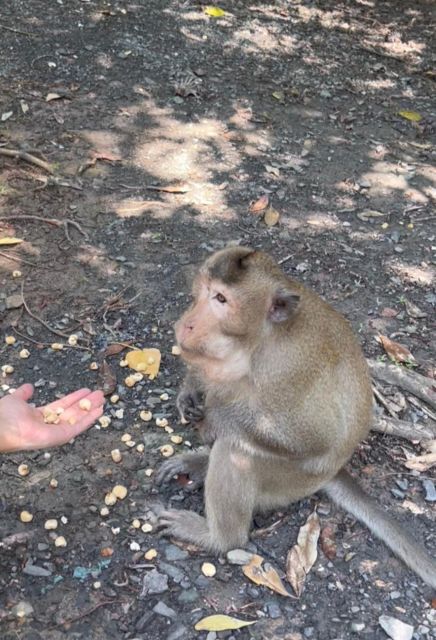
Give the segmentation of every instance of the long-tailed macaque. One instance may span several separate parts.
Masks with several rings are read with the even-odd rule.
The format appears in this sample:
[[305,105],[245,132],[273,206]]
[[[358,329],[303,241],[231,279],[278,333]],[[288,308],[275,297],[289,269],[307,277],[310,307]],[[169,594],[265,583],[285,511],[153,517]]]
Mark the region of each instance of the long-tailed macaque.
[[372,420],[372,394],[370,378],[362,352],[346,320],[316,294],[285,275],[272,259],[262,252],[240,247],[232,247],[212,255],[201,268],[193,286],[194,302],[176,324],[176,334],[183,358],[188,365],[188,373],[178,399],[179,410],[186,420],[199,423],[200,434],[212,448],[180,455],[162,464],[157,481],[167,483],[176,473],[205,478],[206,517],[184,510],[167,510],[160,515],[160,524],[164,533],[220,553],[247,543],[253,511],[286,506],[322,489],[337,503],[363,522],[426,582],[436,588],[436,561],[360,488],[343,468],[358,444],[369,432]]

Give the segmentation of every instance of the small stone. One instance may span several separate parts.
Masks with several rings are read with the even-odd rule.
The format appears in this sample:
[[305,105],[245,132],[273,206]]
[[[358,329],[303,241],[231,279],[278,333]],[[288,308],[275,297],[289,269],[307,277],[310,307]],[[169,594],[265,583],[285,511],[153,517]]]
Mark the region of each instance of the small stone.
[[279,605],[274,602],[271,602],[267,604],[267,610],[268,614],[271,619],[277,619],[281,617],[282,616],[282,612],[279,606]]
[[354,633],[358,633],[364,630],[365,628],[365,624],[361,622],[352,622],[351,625],[351,631]]
[[201,570],[204,576],[208,577],[212,577],[216,575],[216,568],[213,564],[208,562],[204,562],[201,567]]
[[171,628],[170,632],[167,637],[166,640],[182,640],[187,637],[187,630],[185,626],[181,624],[175,626],[175,628],[171,627]]
[[171,561],[183,560],[190,556],[188,553],[175,545],[169,544],[165,547],[164,553],[166,560]]
[[23,304],[23,298],[21,294],[13,294],[15,295],[8,296],[5,301],[6,307],[6,309],[13,309],[20,308]]
[[380,625],[387,635],[393,640],[411,640],[413,635],[414,627],[405,623],[400,620],[390,616],[381,615],[378,620]]
[[24,574],[29,575],[35,577],[48,577],[52,575],[51,571],[42,567],[41,567],[29,563],[24,566],[23,571]]
[[11,614],[18,618],[24,618],[33,614],[34,608],[29,602],[25,601],[21,601],[11,609]]
[[17,470],[19,475],[23,477],[24,477],[30,474],[30,469],[28,465],[24,463],[19,465]]
[[112,493],[117,499],[122,500],[127,496],[128,491],[126,487],[122,485],[115,485],[112,490]]
[[91,401],[87,398],[82,398],[79,402],[79,406],[81,410],[86,411],[90,411],[92,404],[91,406]]
[[177,600],[181,603],[185,604],[189,604],[194,602],[199,599],[199,594],[197,590],[194,587],[190,589],[185,589],[177,598]]
[[20,520],[24,523],[28,523],[32,521],[33,519],[33,515],[27,511],[25,510],[23,510],[20,514]]
[[65,547],[67,546],[67,542],[64,536],[59,536],[55,539],[54,543],[56,547]]
[[16,339],[14,336],[10,335],[9,335],[5,337],[5,343],[8,345],[13,345],[16,343]]
[[124,409],[122,408],[115,410],[114,414],[117,419],[122,420],[124,417]]
[[151,477],[153,475],[154,471],[155,470],[151,468],[148,468],[145,470],[145,474],[147,477]]
[[160,395],[160,400],[164,402],[164,401],[168,401],[169,399],[169,397],[168,393],[165,392]]
[[119,449],[115,449],[111,451],[111,455],[112,459],[115,463],[117,463],[121,462],[122,458],[122,455]]
[[160,601],[153,607],[153,611],[159,615],[161,615],[165,617],[173,619],[177,617],[177,615],[175,611],[169,607],[164,603],[164,602]]
[[149,594],[158,594],[166,592],[168,589],[168,576],[164,574],[159,573],[157,569],[153,569],[146,573],[143,578],[142,590],[140,596],[142,598],[146,597]]
[[58,521],[55,519],[48,519],[44,524],[44,528],[47,530],[53,530],[57,529],[58,525]]
[[93,584],[93,588],[97,590],[101,588],[101,582],[99,581],[95,581]]
[[153,548],[152,548],[145,552],[144,557],[147,560],[152,560],[156,558],[158,554],[157,550]]
[[243,549],[233,549],[226,553],[227,560],[229,564],[240,565],[245,565],[249,563],[253,557],[254,554],[247,551]]
[[429,502],[435,502],[436,500],[436,490],[434,482],[429,478],[427,478],[422,480],[422,484],[426,493],[425,494],[424,499]]
[[107,416],[104,415],[99,418],[99,422],[102,428],[106,428],[110,425],[111,421],[111,418]]

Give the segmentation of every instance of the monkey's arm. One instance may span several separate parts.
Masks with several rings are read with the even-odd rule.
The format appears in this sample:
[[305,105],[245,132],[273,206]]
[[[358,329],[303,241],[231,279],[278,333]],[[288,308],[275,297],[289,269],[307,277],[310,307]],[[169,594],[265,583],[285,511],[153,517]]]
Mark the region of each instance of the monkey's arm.
[[204,419],[204,404],[205,394],[198,376],[194,370],[189,369],[184,380],[176,401],[177,406],[181,419],[187,422],[194,423],[199,422]]

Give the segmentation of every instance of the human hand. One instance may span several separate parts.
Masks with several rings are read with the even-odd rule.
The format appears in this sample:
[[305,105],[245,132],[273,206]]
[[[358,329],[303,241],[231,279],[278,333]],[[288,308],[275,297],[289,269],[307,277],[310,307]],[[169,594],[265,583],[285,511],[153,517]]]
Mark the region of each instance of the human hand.
[[[103,407],[104,397],[101,391],[92,392],[88,389],[80,389],[66,396],[47,405],[35,408],[27,404],[33,394],[33,388],[31,384],[24,384],[13,393],[0,399],[0,452],[10,452],[52,447],[64,444],[90,427],[103,414]],[[57,409],[64,409],[59,415],[59,424],[47,424],[44,420],[44,415],[50,411],[55,413]],[[79,403],[85,397],[91,402],[91,408],[88,412],[80,408]]]

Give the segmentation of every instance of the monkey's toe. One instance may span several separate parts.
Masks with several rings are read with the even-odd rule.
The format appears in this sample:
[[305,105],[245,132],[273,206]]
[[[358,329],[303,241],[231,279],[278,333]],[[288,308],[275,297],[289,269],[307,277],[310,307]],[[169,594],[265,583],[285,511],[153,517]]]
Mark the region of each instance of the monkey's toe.
[[184,466],[176,457],[163,463],[159,469],[156,475],[156,484],[160,485],[169,483],[173,478],[175,476],[183,472]]
[[198,536],[204,533],[207,529],[205,518],[193,512],[185,510],[171,510],[164,511],[160,514],[158,524],[160,536],[173,537],[190,542],[197,540]]

